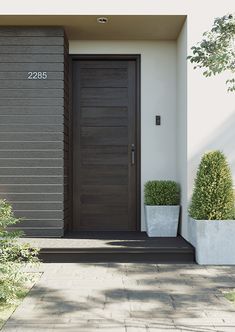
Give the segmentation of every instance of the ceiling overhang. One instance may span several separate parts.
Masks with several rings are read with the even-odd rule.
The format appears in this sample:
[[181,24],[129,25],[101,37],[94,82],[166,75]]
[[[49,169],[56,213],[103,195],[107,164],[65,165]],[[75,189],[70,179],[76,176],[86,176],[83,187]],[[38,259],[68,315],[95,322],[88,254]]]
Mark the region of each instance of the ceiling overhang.
[[[0,26],[64,26],[68,39],[73,40],[176,40],[180,32],[186,18],[186,15],[104,15],[46,15],[42,16],[38,15],[0,15]],[[108,18],[108,24],[97,24],[97,17],[104,16]]]

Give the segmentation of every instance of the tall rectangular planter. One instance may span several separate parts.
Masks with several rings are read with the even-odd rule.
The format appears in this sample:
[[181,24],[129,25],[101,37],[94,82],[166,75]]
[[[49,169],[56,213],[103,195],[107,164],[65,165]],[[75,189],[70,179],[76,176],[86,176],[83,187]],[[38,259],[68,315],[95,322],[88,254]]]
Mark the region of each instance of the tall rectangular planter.
[[235,220],[196,220],[192,218],[189,218],[189,240],[191,244],[195,247],[196,251],[196,260],[198,264],[205,265],[235,265]]

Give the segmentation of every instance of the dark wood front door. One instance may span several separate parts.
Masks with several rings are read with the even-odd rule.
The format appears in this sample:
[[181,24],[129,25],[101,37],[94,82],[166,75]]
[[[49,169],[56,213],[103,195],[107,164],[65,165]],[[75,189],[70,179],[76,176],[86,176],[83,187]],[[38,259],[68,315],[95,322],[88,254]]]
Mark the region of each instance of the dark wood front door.
[[78,58],[73,60],[73,229],[77,231],[134,231],[138,230],[137,215],[138,152],[137,125],[137,111],[138,107],[137,90],[137,61],[133,59],[94,59]]

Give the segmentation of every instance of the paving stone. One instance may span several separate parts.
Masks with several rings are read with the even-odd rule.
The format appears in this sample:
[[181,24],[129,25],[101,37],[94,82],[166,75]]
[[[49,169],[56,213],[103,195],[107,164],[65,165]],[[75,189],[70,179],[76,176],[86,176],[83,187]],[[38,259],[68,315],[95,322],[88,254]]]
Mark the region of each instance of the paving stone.
[[147,331],[150,332],[182,332],[184,331],[173,326],[169,328],[167,328],[167,329],[163,327],[164,328],[158,327],[149,327]]
[[234,332],[235,330],[235,324],[232,326],[221,326],[215,325],[215,330],[221,332]]
[[146,322],[153,319],[154,318],[155,320],[159,318],[162,319],[164,319],[164,317],[170,317],[170,316],[172,312],[170,309],[164,309],[162,310],[157,310],[149,311],[139,310],[131,311],[130,313],[130,317],[133,318],[141,318],[142,320],[146,319]]
[[235,311],[230,311],[228,307],[226,311],[225,308],[220,307],[222,308],[216,308],[213,310],[210,308],[207,309],[209,310],[204,310],[206,316],[212,319],[213,318],[220,318],[224,320],[231,320],[235,321]]
[[170,317],[166,317],[160,318],[162,317],[156,317],[152,316],[151,318],[147,320],[148,319],[136,318],[131,318],[125,319],[125,324],[128,325],[133,325],[133,324],[138,326],[142,326],[143,324],[149,326],[161,325],[166,326],[174,326],[174,320],[169,318]]
[[[219,332],[221,330],[217,330],[215,327],[214,322],[208,319],[202,318],[180,318],[174,320],[175,327],[183,331],[184,332],[188,331],[207,332],[215,331]],[[224,323],[221,321],[219,325],[224,327]]]
[[[131,309],[131,306],[129,302],[118,303],[117,305],[117,302],[106,302],[104,305],[104,310],[113,311],[115,312],[117,310],[123,310],[125,313],[125,311],[129,313],[130,313]],[[128,315],[129,317],[129,314]]]
[[147,332],[150,330],[146,327],[148,326],[128,326],[127,324],[126,328],[126,332]]
[[161,332],[163,331],[167,332],[170,331],[174,331],[178,332],[182,330],[176,327],[173,320],[165,319],[154,319],[156,320],[151,320],[149,321],[147,326],[148,328],[148,332],[150,331],[154,332],[157,331]]
[[150,301],[152,302],[147,302],[131,301],[130,304],[131,310],[132,312],[137,311],[141,311],[145,312],[147,311],[153,313],[161,311],[162,312],[168,310],[168,311],[173,309],[172,305],[169,303],[165,303]]
[[192,265],[137,264],[105,263],[94,264],[90,263],[71,264],[42,264],[40,268],[43,273],[41,278],[4,327],[3,332],[23,332],[57,331],[84,332],[101,330],[109,332],[114,331],[136,332],[169,331],[195,331],[199,332],[220,331],[235,331],[235,308],[223,296],[218,288],[228,288],[235,285],[235,267],[211,267]]
[[65,331],[84,332],[94,332],[98,330],[99,331],[105,331],[110,332],[108,331],[122,332],[126,332],[126,329],[124,325],[123,324],[113,323],[104,323],[97,325],[87,323],[86,325],[80,324],[81,323],[77,323],[75,324],[70,324],[69,326],[65,325],[63,326],[59,326],[55,325],[55,328],[60,328],[59,332],[60,331]]
[[35,332],[44,332],[42,331],[49,332],[55,332],[53,324],[50,325],[46,324],[41,324],[38,322],[34,324],[24,324],[20,325],[6,324],[1,331],[4,332]]
[[[109,320],[113,318],[113,312],[99,308],[92,307],[94,308],[89,308],[86,310],[82,310],[75,312],[65,312],[61,314],[62,316],[72,322],[79,322],[80,319],[84,319],[89,320],[97,318],[97,319],[101,319],[106,321],[107,319]],[[117,310],[117,314],[118,316],[118,312]],[[123,316],[119,317],[122,318],[122,317]]]
[[91,324],[88,321],[86,324],[78,322],[76,324],[72,323],[68,325],[67,324],[65,325],[55,324],[53,328],[53,332],[59,331],[64,332],[64,331],[75,332],[94,332],[98,330],[98,331],[117,332],[126,332],[125,326],[123,324],[113,323],[105,323],[97,325]]
[[152,290],[143,290],[140,289],[136,290],[132,290],[127,292],[130,303],[138,303],[142,304],[143,308],[146,305],[151,304],[151,303],[155,305],[155,307],[161,307],[169,305],[171,306],[171,302],[172,302],[171,298],[167,293]]

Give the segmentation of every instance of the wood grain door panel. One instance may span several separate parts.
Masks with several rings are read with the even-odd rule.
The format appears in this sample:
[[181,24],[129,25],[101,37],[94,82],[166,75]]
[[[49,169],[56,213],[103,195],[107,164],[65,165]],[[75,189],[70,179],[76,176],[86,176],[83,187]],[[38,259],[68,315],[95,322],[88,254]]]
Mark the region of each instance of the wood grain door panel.
[[106,126],[100,127],[95,126],[93,127],[81,126],[81,131],[80,135],[81,139],[81,145],[84,146],[98,146],[102,145],[111,147],[116,146],[127,146],[128,134],[128,128],[126,127],[115,127],[111,126],[107,127]]
[[128,102],[128,89],[126,88],[96,88],[90,87],[92,88],[81,88],[80,95],[80,100],[81,106],[92,106],[97,107],[101,106],[101,107],[105,106],[110,107],[110,106],[114,107],[127,106]]
[[84,185],[96,185],[100,186],[111,185],[126,185],[128,182],[128,169],[126,165],[123,166],[118,164],[119,165],[116,164],[111,167],[104,165],[86,165],[88,166],[82,168],[81,171],[81,184]]
[[[81,165],[85,167],[91,165],[97,166],[98,165],[102,165],[110,168],[111,170],[111,165],[115,166],[116,165],[127,165],[128,163],[128,146],[84,146],[81,151],[80,155],[80,159]],[[128,170],[127,173],[128,175]]]
[[73,60],[73,67],[73,226],[74,230],[89,231],[137,231],[137,162],[133,163],[131,152],[132,145],[137,145],[137,130],[136,125],[137,103],[136,60]]
[[126,107],[99,107],[99,112],[97,112],[97,108],[95,107],[81,107],[80,111],[81,113],[80,120],[81,126],[94,127],[127,127],[128,125],[128,108]]
[[123,88],[124,87],[128,87],[128,77],[127,68],[87,68],[85,69],[81,69],[81,85],[84,87],[97,87],[95,88],[102,87],[110,87],[114,88],[119,87]]

